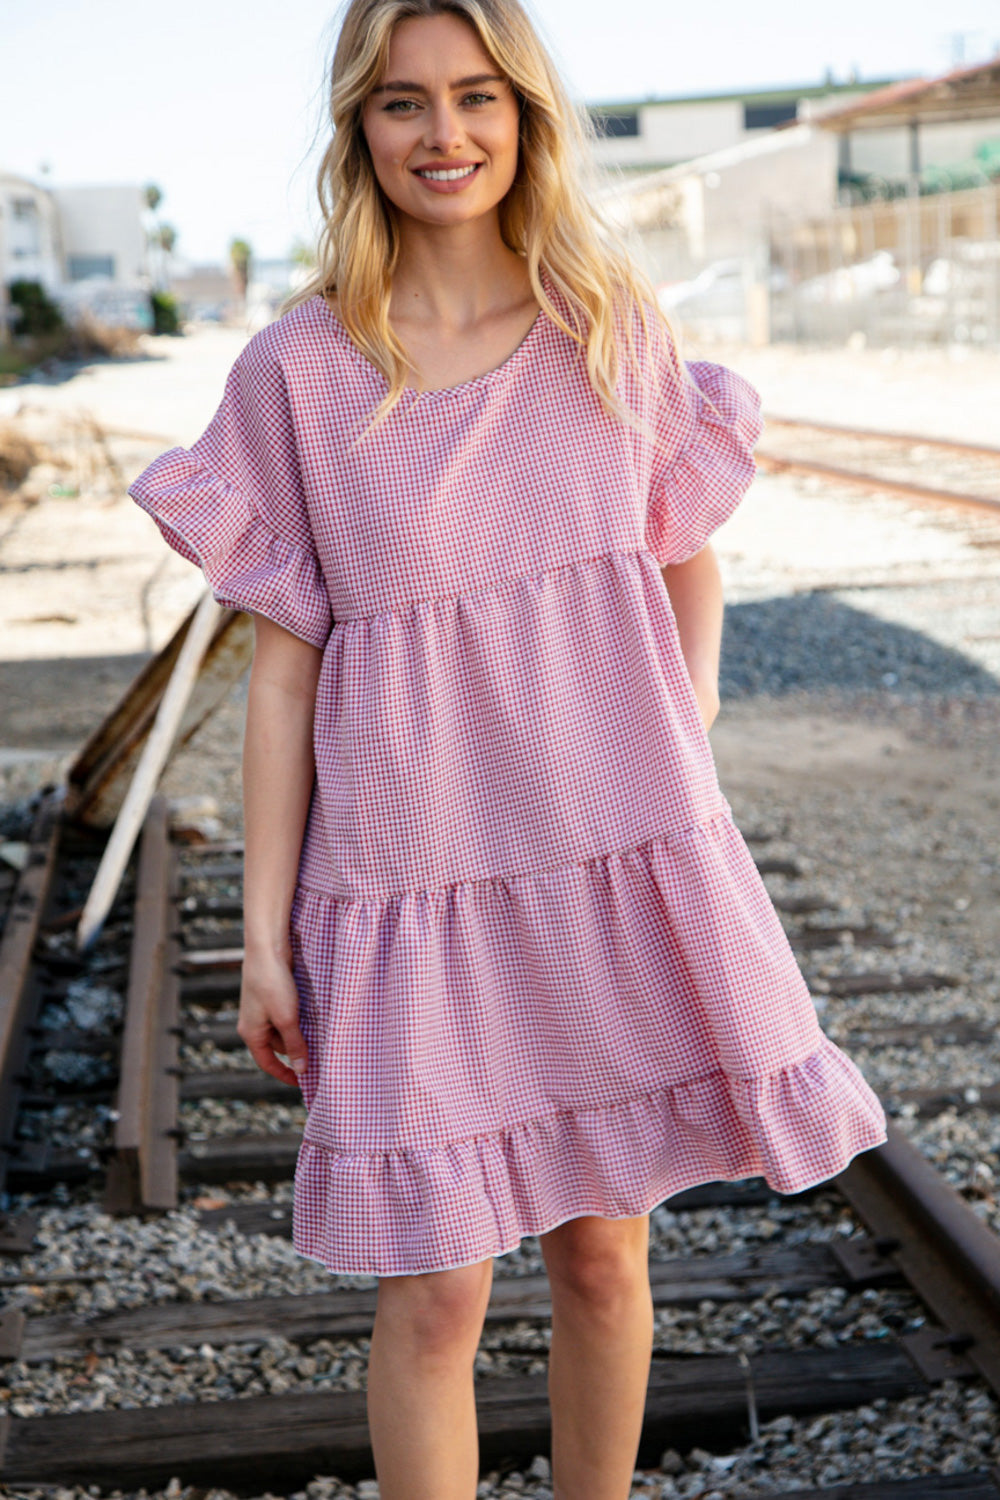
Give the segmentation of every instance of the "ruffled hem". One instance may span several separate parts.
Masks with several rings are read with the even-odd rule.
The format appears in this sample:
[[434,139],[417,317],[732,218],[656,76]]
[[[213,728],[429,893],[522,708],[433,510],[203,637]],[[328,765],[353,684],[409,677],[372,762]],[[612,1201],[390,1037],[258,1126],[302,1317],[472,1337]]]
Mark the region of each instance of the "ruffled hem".
[[302,1144],[296,1169],[293,1231],[296,1250],[336,1273],[388,1276],[454,1268],[513,1251],[525,1235],[538,1235],[580,1214],[614,1218],[642,1215],[680,1191],[710,1181],[732,1181],[760,1175],[779,1193],[801,1192],[838,1174],[854,1156],[886,1140],[884,1114],[877,1098],[852,1062],[825,1036],[814,1052],[799,1063],[764,1078],[738,1079],[718,1073],[600,1109],[565,1111],[438,1147],[340,1154],[307,1139]]
[[760,395],[748,381],[728,368],[704,361],[693,361],[686,366],[697,386],[694,436],[662,475],[655,477],[647,505],[646,544],[661,565],[682,563],[704,547],[712,533],[728,519],[746,492],[757,470],[752,451],[763,430]]
[[218,603],[265,616],[317,647],[325,646],[333,624],[331,607],[317,557],[278,536],[234,486],[210,472],[187,449],[172,448],[155,460],[130,487],[128,493],[155,522],[172,549],[201,568]]

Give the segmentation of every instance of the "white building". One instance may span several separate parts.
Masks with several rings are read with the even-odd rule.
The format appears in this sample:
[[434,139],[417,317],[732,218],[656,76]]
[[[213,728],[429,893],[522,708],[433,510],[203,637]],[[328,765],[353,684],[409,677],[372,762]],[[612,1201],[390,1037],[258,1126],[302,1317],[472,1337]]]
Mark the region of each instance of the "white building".
[[62,280],[63,259],[60,220],[51,192],[24,177],[0,172],[0,272],[5,285],[17,279],[38,280],[50,291]]
[[694,275],[710,262],[751,256],[773,227],[828,212],[837,197],[837,139],[816,125],[798,124],[673,167],[622,181],[606,189],[602,202],[606,212],[624,228],[637,232],[646,267],[655,283],[671,282]]
[[48,187],[16,175],[0,173],[0,282],[4,288],[21,279],[38,281],[71,318],[75,309],[86,307],[107,321],[143,327],[150,326],[149,292],[151,285],[142,189],[133,185]]

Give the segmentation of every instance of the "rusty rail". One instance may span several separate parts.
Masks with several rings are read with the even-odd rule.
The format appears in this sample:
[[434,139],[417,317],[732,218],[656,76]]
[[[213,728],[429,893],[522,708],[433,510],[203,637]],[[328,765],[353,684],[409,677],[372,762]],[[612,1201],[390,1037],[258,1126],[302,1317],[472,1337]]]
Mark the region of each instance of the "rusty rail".
[[177,881],[177,856],[169,835],[169,807],[166,798],[154,798],[143,825],[138,867],[135,916],[123,1034],[114,1147],[105,1182],[104,1206],[111,1212],[163,1210],[177,1206],[178,1190],[177,1146],[179,997],[176,938],[172,930],[172,903]]

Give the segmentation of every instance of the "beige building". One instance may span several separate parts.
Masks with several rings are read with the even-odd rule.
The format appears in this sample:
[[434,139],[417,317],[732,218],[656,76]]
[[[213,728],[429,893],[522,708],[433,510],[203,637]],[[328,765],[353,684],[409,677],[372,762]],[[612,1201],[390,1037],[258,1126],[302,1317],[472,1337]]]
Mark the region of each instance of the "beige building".
[[826,84],[728,94],[668,98],[589,105],[589,113],[601,135],[593,149],[597,167],[630,174],[661,169],[759,140],[778,126],[792,124],[811,111],[842,106],[885,86],[886,79],[866,83]]

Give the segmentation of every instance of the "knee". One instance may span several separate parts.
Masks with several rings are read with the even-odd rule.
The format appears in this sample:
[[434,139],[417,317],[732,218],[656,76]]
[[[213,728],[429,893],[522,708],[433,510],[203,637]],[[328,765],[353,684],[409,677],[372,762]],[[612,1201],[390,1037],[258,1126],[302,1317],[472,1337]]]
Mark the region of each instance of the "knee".
[[436,1354],[453,1354],[462,1347],[478,1345],[492,1280],[492,1260],[475,1265],[420,1275],[384,1278],[379,1283],[377,1309],[379,1317],[392,1325],[394,1341],[404,1339],[414,1354],[432,1357]]
[[552,1233],[560,1237],[546,1248],[545,1258],[554,1300],[564,1295],[587,1304],[595,1311],[604,1310],[612,1314],[640,1296],[649,1297],[648,1256],[648,1232],[646,1224],[598,1219],[570,1221]]

